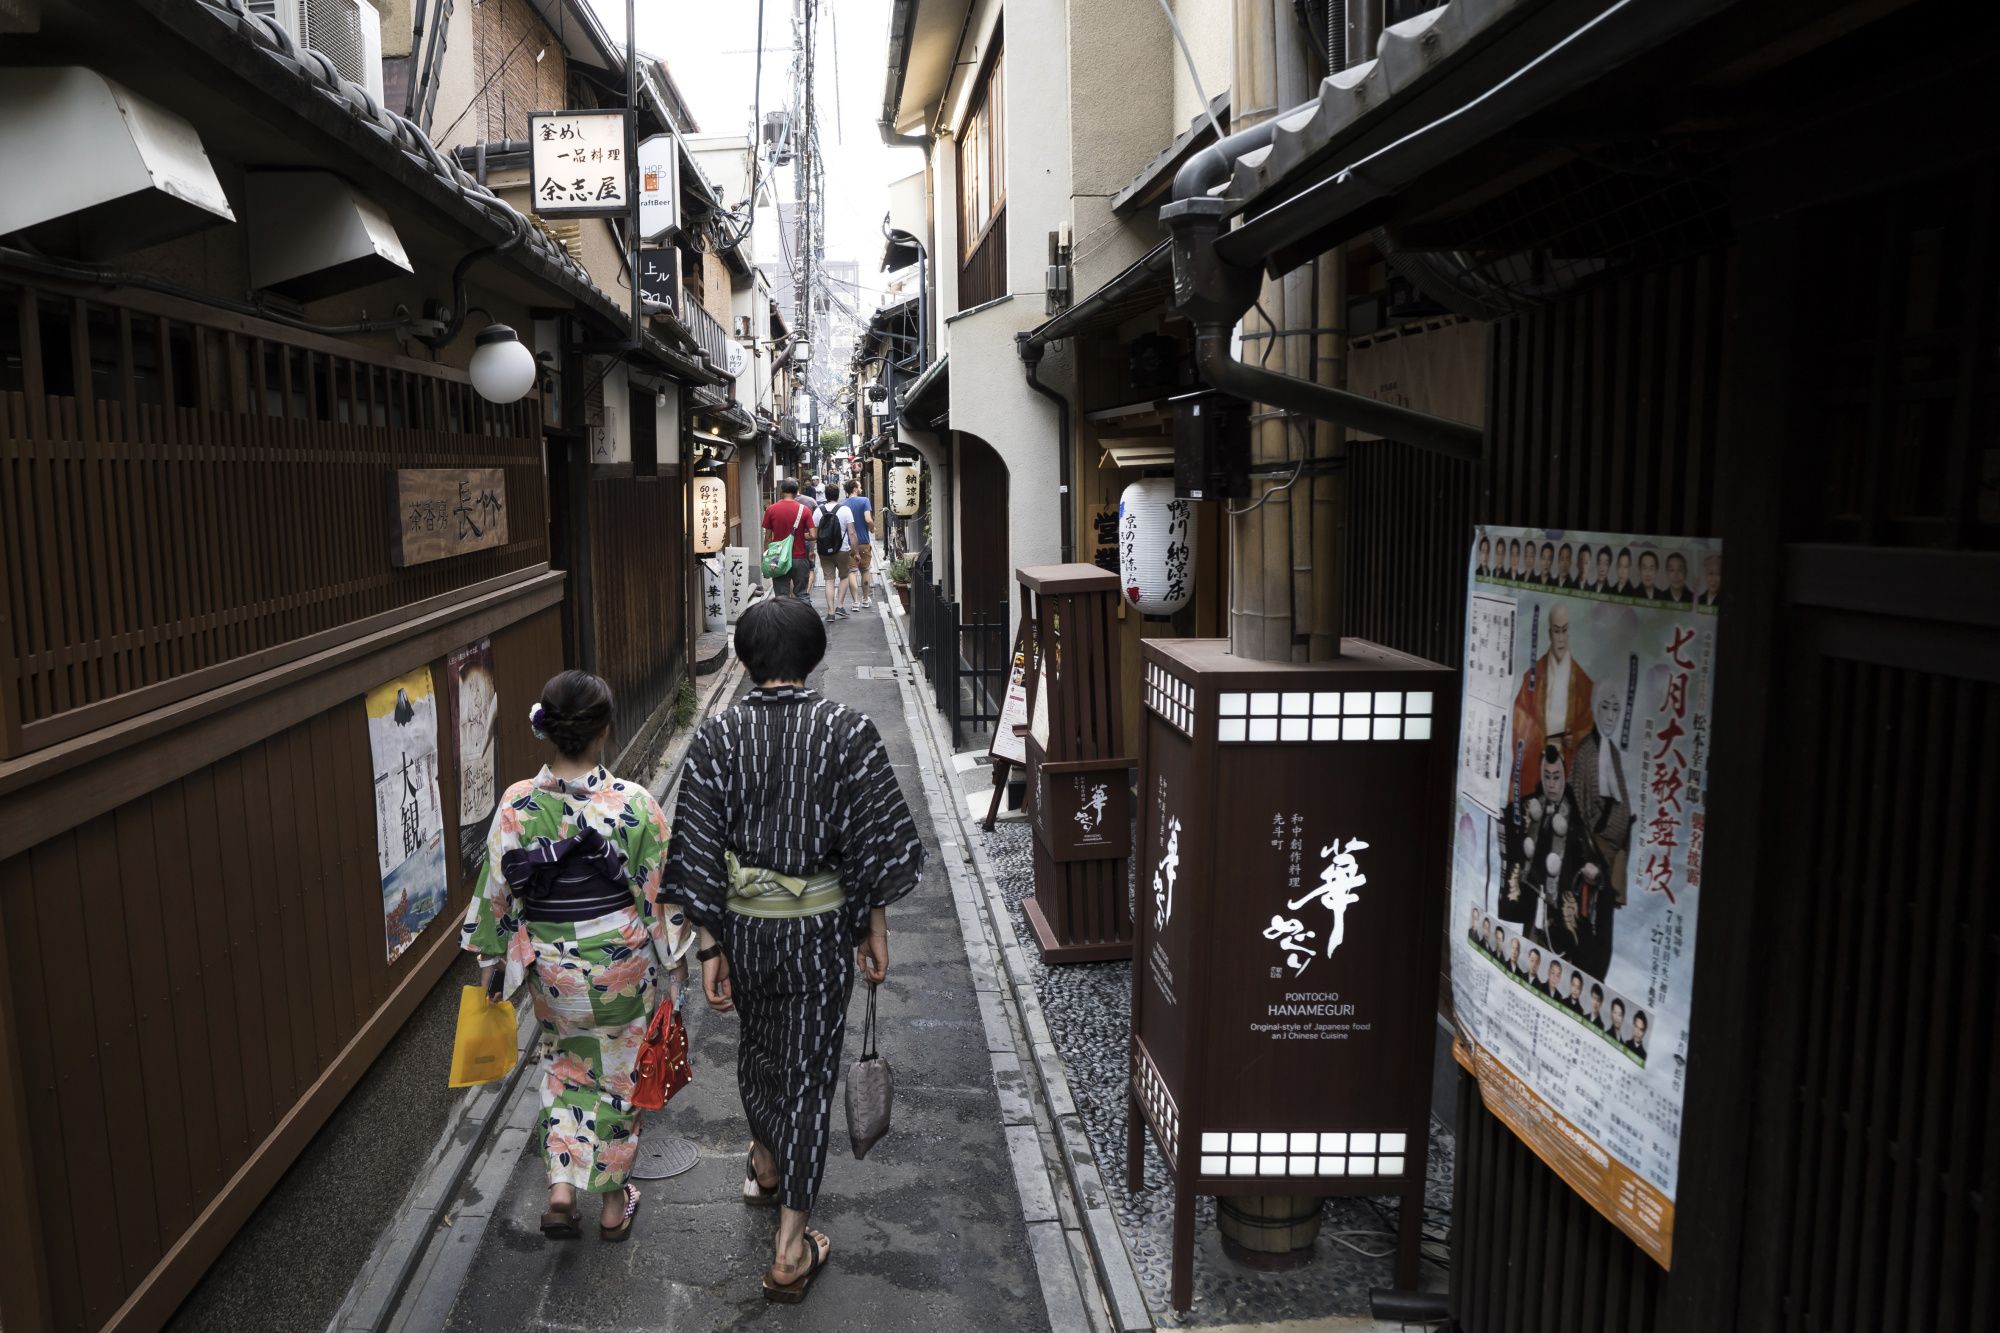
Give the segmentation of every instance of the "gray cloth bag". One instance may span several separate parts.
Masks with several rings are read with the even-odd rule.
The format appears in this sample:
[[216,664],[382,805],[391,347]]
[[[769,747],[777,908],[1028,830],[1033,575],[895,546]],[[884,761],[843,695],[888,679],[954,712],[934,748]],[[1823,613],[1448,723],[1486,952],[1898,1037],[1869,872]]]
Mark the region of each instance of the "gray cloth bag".
[[862,1159],[890,1130],[895,1076],[891,1066],[875,1049],[876,987],[869,985],[862,1054],[847,1070],[845,1098],[849,1135],[855,1158]]

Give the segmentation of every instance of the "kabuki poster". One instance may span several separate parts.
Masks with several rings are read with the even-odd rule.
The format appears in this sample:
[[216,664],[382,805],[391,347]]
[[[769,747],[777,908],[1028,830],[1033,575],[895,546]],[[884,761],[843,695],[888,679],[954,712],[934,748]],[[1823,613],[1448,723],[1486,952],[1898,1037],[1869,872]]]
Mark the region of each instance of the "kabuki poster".
[[1453,838],[1451,969],[1459,1060],[1478,1078],[1485,1103],[1573,1188],[1659,1262],[1670,1267],[1698,907],[1703,866],[1706,786],[1722,572],[1720,541],[1488,527],[1473,534]]
[[374,772],[374,797],[387,959],[392,962],[404,953],[444,907],[448,891],[439,782],[438,709],[430,668],[421,668],[369,691],[365,700]]

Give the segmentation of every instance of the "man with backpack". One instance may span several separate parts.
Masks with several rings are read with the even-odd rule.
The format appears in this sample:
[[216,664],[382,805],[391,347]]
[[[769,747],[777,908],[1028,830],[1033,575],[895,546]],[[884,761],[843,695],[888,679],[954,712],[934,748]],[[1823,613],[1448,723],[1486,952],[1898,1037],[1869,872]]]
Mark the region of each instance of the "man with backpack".
[[873,552],[871,524],[873,512],[872,500],[861,494],[859,481],[851,477],[845,483],[846,498],[842,503],[843,508],[851,518],[852,526],[854,567],[859,586],[860,606],[865,609],[872,608],[871,591]]
[[766,546],[762,566],[776,593],[793,595],[803,600],[809,596],[814,549],[812,543],[814,534],[813,507],[799,499],[799,482],[787,478],[781,485],[782,498],[767,507],[762,522]]
[[829,498],[815,515],[821,579],[825,590],[828,623],[846,618],[850,613],[845,603],[858,600],[853,577],[853,553],[854,539],[853,516],[836,498]]

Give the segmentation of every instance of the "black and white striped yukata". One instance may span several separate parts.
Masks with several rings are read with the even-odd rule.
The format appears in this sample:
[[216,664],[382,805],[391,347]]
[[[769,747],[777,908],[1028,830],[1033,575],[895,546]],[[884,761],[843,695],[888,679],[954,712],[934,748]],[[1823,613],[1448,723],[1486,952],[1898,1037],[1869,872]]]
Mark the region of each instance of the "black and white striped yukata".
[[[875,726],[868,718],[803,687],[758,688],[696,733],[684,771],[669,850],[667,893],[720,942],[730,961],[734,1003],[740,1019],[738,1086],[753,1135],[773,1152],[780,1173],[779,1203],[810,1212],[824,1169],[856,946],[866,935],[871,910],[903,898],[917,883],[924,855],[916,827]],[[801,877],[837,869],[846,895],[844,905],[811,917],[758,919],[728,910],[728,850],[743,864]]]

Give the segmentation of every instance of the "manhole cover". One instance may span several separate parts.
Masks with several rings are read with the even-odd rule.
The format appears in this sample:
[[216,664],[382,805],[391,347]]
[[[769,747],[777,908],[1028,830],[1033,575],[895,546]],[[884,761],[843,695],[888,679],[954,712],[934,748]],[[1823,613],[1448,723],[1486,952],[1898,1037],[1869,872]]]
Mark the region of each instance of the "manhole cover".
[[639,1155],[630,1175],[638,1179],[652,1181],[672,1178],[690,1171],[697,1163],[698,1153],[694,1144],[689,1140],[654,1129],[642,1134]]
[[864,680],[897,680],[901,678],[901,669],[894,667],[863,665],[856,668],[857,678]]

